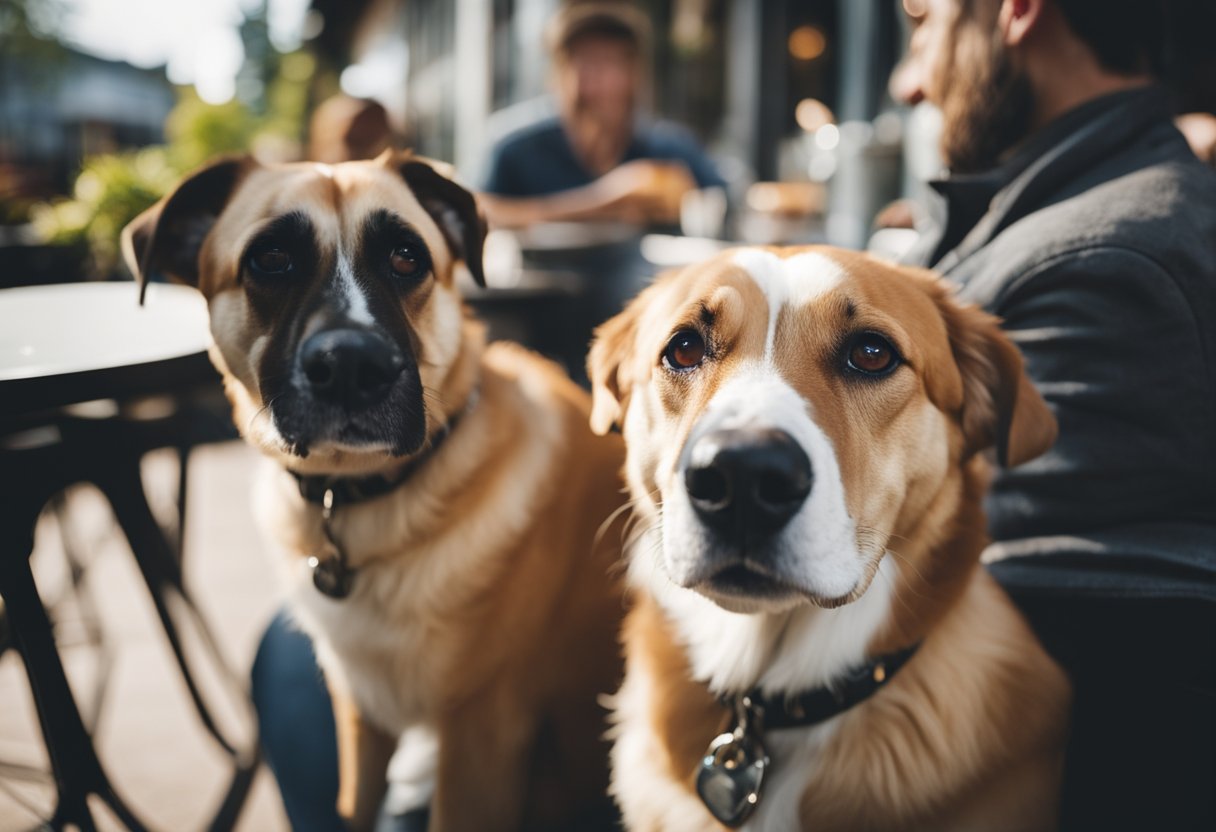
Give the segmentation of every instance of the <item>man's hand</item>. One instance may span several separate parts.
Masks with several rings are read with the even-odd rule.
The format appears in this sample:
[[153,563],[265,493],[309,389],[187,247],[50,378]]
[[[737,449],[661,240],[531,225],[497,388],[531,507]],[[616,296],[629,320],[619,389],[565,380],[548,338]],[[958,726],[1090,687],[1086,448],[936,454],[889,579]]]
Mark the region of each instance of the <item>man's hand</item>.
[[696,183],[685,166],[676,162],[663,162],[647,160],[638,160],[625,163],[615,168],[596,181],[593,186],[603,199],[605,215],[619,212],[616,218],[641,224],[678,224],[681,200],[685,193],[696,188]]
[[646,225],[673,225],[679,222],[681,200],[685,193],[696,188],[696,183],[688,169],[680,163],[637,160],[620,165],[587,186],[540,197],[514,198],[485,194],[478,195],[479,201],[493,227],[519,228],[542,222],[581,221],[615,221]]

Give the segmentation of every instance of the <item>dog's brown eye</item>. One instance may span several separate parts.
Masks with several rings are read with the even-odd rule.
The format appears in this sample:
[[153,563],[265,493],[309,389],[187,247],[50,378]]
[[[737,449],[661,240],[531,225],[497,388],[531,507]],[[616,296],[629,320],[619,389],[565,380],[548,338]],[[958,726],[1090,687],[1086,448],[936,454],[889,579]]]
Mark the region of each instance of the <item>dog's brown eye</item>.
[[421,273],[424,267],[421,259],[411,247],[397,247],[390,253],[390,267],[396,276],[407,277],[412,277]]
[[699,366],[705,357],[706,349],[702,336],[694,330],[684,330],[677,333],[669,342],[664,353],[664,361],[669,368],[676,370],[688,370]]
[[249,259],[250,266],[257,272],[268,274],[280,274],[289,271],[293,266],[291,256],[286,250],[276,247],[268,247],[254,252]]
[[848,356],[848,364],[850,368],[869,375],[883,375],[893,370],[899,361],[899,356],[892,345],[883,337],[873,333],[864,333],[856,338],[851,345]]

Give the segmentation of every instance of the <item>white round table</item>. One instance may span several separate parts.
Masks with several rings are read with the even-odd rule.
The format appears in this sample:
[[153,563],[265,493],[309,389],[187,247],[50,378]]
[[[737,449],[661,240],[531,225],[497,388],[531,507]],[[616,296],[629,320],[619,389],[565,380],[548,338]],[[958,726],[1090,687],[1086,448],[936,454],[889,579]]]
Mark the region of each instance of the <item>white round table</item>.
[[135,283],[80,283],[0,289],[0,416],[28,412],[100,398],[119,398],[175,389],[185,383],[197,383],[215,376],[205,355],[210,339],[206,301],[192,288],[154,283],[148,287],[146,303],[141,308]]

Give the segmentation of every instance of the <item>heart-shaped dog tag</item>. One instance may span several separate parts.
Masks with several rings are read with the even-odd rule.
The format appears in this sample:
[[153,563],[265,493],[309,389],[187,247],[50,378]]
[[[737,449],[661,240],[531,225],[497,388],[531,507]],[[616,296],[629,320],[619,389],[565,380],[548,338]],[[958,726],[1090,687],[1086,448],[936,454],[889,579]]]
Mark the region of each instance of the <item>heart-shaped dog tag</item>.
[[710,813],[720,822],[731,827],[741,826],[757,807],[769,759],[766,751],[759,739],[745,730],[737,729],[732,733],[722,733],[712,741],[706,752],[697,775],[696,786],[698,794]]

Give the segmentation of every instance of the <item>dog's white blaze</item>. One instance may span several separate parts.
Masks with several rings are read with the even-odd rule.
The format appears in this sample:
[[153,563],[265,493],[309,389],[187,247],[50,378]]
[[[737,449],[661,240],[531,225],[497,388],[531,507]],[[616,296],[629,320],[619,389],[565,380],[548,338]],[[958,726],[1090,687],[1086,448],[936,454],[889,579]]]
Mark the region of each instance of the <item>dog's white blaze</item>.
[[843,281],[846,274],[840,264],[818,252],[805,252],[784,259],[764,249],[742,249],[734,254],[734,262],[748,273],[765,294],[769,305],[769,315],[765,354],[765,362],[772,362],[777,322],[781,309],[786,306],[800,306],[826,294]]
[[[831,611],[800,602],[755,603],[755,609],[731,612],[697,592],[678,585],[691,574],[706,534],[687,497],[679,464],[660,468],[671,472],[664,491],[661,540],[652,535],[640,541],[631,564],[631,579],[650,590],[672,616],[687,646],[694,674],[716,693],[743,691],[758,685],[767,690],[790,692],[825,684],[864,660],[866,648],[888,616],[895,570],[893,562],[881,562],[878,575],[859,600]],[[785,431],[806,451],[814,472],[814,485],[806,502],[778,538],[772,564],[781,574],[823,598],[841,598],[865,583],[869,566],[878,553],[859,551],[855,523],[848,511],[842,474],[830,439],[814,420],[808,403],[781,375],[771,360],[776,322],[782,307],[802,305],[830,291],[844,279],[842,267],[823,255],[808,253],[783,260],[767,252],[751,250],[736,253],[736,262],[754,276],[770,302],[768,343],[763,360],[740,366],[710,400],[689,438],[690,443],[711,430],[765,426]]]
[[330,165],[322,163],[314,163],[314,168],[318,174],[326,178],[333,179],[334,175],[333,169]]
[[365,296],[357,282],[351,261],[343,248],[339,246],[337,255],[336,278],[338,287],[346,303],[346,310],[348,315],[353,322],[369,326],[375,323]]

